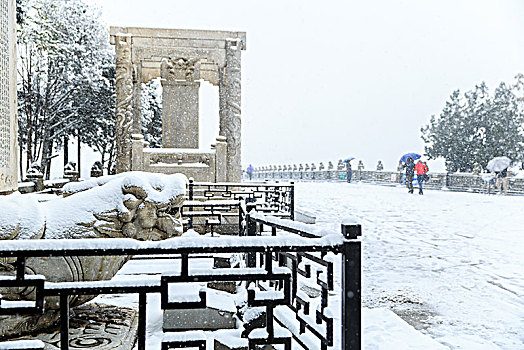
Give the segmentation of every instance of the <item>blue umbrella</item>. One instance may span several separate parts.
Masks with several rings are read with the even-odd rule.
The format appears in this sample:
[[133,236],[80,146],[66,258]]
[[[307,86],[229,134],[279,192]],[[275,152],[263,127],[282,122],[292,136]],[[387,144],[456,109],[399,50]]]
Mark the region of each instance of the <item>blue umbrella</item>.
[[345,159],[344,158],[343,162],[348,162],[356,158],[354,157],[349,157]]
[[400,158],[400,162],[404,162],[409,158],[413,158],[411,159],[416,160],[420,158],[421,158],[421,156],[420,154],[412,153],[406,153]]

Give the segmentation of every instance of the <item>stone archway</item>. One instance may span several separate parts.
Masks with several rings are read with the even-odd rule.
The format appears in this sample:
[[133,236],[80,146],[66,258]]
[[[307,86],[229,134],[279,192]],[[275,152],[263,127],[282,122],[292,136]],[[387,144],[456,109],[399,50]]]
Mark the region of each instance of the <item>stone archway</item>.
[[[141,84],[161,76],[163,89],[163,147],[170,149],[197,149],[199,132],[198,115],[199,78],[219,87],[219,133],[221,137],[216,143],[227,141],[225,160],[225,176],[224,181],[239,182],[241,178],[241,51],[246,49],[246,34],[242,32],[164,29],[117,27],[110,27],[111,42],[116,48],[117,130],[116,134],[117,150],[117,172],[134,170],[133,163],[131,135],[141,134],[141,123],[140,104]],[[219,160],[215,159],[217,166]]]

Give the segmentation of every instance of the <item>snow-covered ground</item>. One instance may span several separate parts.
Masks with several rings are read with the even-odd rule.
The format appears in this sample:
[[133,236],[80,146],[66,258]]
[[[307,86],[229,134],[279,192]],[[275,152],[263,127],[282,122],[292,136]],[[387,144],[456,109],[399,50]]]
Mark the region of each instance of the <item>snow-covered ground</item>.
[[[338,228],[342,219],[348,216],[356,217],[363,227],[363,306],[370,308],[388,308],[419,330],[452,349],[524,349],[524,197],[510,197],[425,190],[424,196],[410,195],[403,187],[384,187],[360,184],[326,183],[297,183],[296,188],[297,208],[306,208],[317,216],[317,224],[330,228]],[[366,348],[391,348],[385,343],[381,347],[368,332],[368,327],[364,324],[364,342],[375,342],[376,346]]]
[[[298,183],[295,190],[297,207],[305,209],[317,216],[317,224],[324,228],[339,230],[341,221],[348,217],[355,217],[363,226],[363,340],[365,349],[524,349],[524,197],[508,197],[426,190],[425,196],[411,195],[402,187],[383,187],[371,185],[338,183]],[[148,348],[158,348],[161,330],[161,317],[158,296],[148,298]],[[172,267],[169,262],[134,261],[124,267],[116,278],[163,272]],[[127,295],[119,296],[100,296],[97,301],[125,306],[136,306],[136,297]]]

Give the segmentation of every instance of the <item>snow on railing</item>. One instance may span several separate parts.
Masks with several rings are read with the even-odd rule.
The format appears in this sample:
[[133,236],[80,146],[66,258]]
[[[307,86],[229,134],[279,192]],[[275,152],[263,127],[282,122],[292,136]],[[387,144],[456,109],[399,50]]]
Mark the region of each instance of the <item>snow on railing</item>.
[[[307,348],[330,349],[359,349],[361,345],[360,331],[361,283],[360,241],[346,233],[360,233],[360,225],[346,220],[341,233],[261,213],[251,210],[245,221],[245,236],[225,236],[215,237],[192,235],[171,238],[162,241],[144,242],[126,238],[66,240],[62,239],[3,241],[0,247],[0,257],[17,257],[17,270],[16,279],[0,279],[0,287],[8,281],[11,288],[13,281],[25,284],[32,279],[24,274],[25,259],[29,257],[62,256],[105,256],[124,255],[170,257],[174,255],[180,260],[179,271],[163,274],[160,279],[152,278],[125,281],[45,282],[37,297],[60,296],[61,314],[69,314],[68,296],[77,295],[139,293],[139,317],[138,350],[145,349],[145,316],[147,308],[147,294],[160,293],[164,309],[185,307],[194,308],[197,303],[188,295],[174,303],[170,291],[175,284],[234,281],[251,285],[247,291],[247,303],[249,307],[261,307],[265,309],[265,327],[249,333],[248,341],[250,345],[279,344],[290,344],[292,339]],[[239,253],[247,258],[247,267],[226,272],[221,269],[204,271],[190,268],[190,261],[203,253]],[[62,349],[68,349],[69,319],[61,318],[61,329]],[[164,343],[181,345],[185,338],[165,336]],[[206,291],[199,290],[197,299],[206,303]],[[264,226],[270,228],[272,233],[262,231]],[[0,307],[0,314],[9,310]],[[273,267],[273,261],[278,261],[278,266]]]

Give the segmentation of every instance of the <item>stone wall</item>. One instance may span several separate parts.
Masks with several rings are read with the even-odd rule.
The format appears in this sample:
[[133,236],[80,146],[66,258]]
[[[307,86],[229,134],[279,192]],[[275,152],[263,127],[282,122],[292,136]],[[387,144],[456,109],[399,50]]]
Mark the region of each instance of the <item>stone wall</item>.
[[17,168],[18,153],[17,140],[17,111],[16,88],[16,32],[15,17],[16,11],[15,4],[15,0],[6,0],[1,2],[0,9],[0,193],[8,193],[17,190],[18,175]]
[[[278,166],[268,166],[259,168],[255,168],[252,179],[257,180],[284,180],[307,181],[319,181],[346,182],[346,172],[345,168],[339,164],[335,167],[330,164],[326,170],[321,162],[318,167],[314,164],[304,166],[300,165]],[[430,178],[424,185],[425,188],[444,190],[459,191],[481,193],[495,193],[495,186],[482,179],[482,175],[478,175],[467,173],[441,173],[429,172]],[[404,175],[401,171],[372,170],[358,169],[358,166],[353,168],[352,173],[352,182],[360,182],[391,186],[401,185],[404,180]],[[524,179],[521,178],[509,177],[509,187],[508,194],[519,195],[524,195]]]

